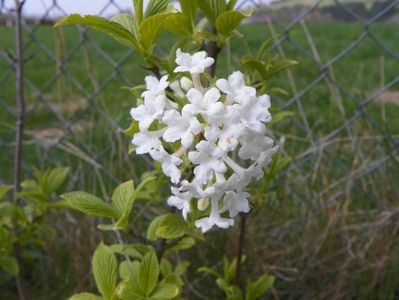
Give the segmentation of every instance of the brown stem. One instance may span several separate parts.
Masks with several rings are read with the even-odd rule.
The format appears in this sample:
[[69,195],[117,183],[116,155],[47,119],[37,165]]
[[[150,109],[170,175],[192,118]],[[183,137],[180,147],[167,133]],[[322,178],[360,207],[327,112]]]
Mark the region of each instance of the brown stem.
[[[222,49],[218,47],[217,41],[210,41],[204,46],[206,53],[207,51],[208,56],[214,58],[215,62],[214,63],[208,70],[209,75],[214,78],[216,71],[217,59],[219,54],[221,50]],[[217,33],[216,28],[214,27],[212,27],[211,32],[216,35]]]
[[242,257],[244,244],[245,234],[246,218],[246,214],[240,214],[241,221],[240,228],[239,238],[237,248],[237,252],[236,256],[237,264],[235,282],[236,286],[240,286],[241,267],[242,261]]
[[[16,207],[18,204],[18,199],[16,196],[20,189],[21,173],[22,149],[23,130],[24,128],[25,110],[24,87],[24,63],[22,37],[22,8],[25,2],[23,1],[15,0],[15,13],[16,11],[15,20],[15,38],[16,52],[15,56],[16,60],[16,101],[18,113],[17,112],[16,131],[16,144],[14,166],[14,182],[13,186],[14,198],[14,203]],[[15,279],[18,295],[20,300],[24,300],[28,299],[23,285],[21,276],[17,275]],[[17,243],[14,247],[14,253],[18,263],[20,266],[19,251]]]

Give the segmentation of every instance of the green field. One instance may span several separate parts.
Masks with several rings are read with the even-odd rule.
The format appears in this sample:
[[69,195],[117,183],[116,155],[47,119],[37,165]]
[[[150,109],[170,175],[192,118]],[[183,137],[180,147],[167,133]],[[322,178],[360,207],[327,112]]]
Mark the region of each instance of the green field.
[[[285,107],[295,91],[302,92],[321,75],[321,65],[331,61],[361,35],[364,29],[361,25],[353,23],[309,23],[307,25],[321,61],[319,65],[305,53],[312,54],[309,42],[301,26],[297,25],[290,30],[289,36],[302,50],[297,49],[288,39],[283,42],[282,48],[286,57],[297,60],[300,64],[292,68],[293,84],[284,71],[269,83],[269,87],[282,87],[288,94],[271,94],[274,109],[284,108],[294,112],[295,116],[271,128],[277,137],[284,135],[286,155],[293,157],[298,166],[274,182],[263,206],[253,212],[249,225],[248,258],[247,273],[258,273],[266,269],[277,275],[276,293],[283,299],[381,299],[391,299],[399,285],[397,233],[394,216],[388,225],[381,227],[379,221],[397,202],[399,194],[399,169],[397,159],[391,158],[372,171],[352,180],[347,179],[348,174],[362,172],[393,151],[393,140],[399,138],[399,83],[393,84],[382,94],[361,110],[359,117],[323,148],[304,159],[301,155],[313,145],[303,125],[296,101]],[[33,55],[26,65],[26,94],[28,109],[34,109],[27,117],[24,151],[25,174],[29,174],[29,165],[73,165],[73,181],[69,186],[102,194],[102,188],[113,187],[115,181],[137,176],[145,170],[147,165],[142,159],[126,158],[128,140],[117,131],[130,123],[129,109],[136,103],[134,97],[124,86],[142,84],[144,76],[150,74],[142,68],[144,62],[133,52],[120,67],[117,74],[106,85],[102,85],[115,70],[109,60],[118,63],[128,51],[105,35],[89,31],[86,46],[74,51],[80,42],[79,32],[74,27],[55,31],[50,27],[43,26],[33,30],[33,35],[25,31],[26,57]],[[338,128],[360,110],[359,104],[399,76],[399,62],[381,49],[370,37],[366,37],[362,42],[333,64],[328,72],[340,86],[331,88],[331,82],[321,80],[298,98],[302,106],[313,137],[316,141]],[[87,258],[95,243],[91,240],[68,246],[61,240],[50,246],[49,251],[55,251],[57,256],[69,255],[53,274],[38,276],[32,275],[33,288],[46,282],[49,298],[39,294],[37,299],[62,299],[73,293],[80,277],[88,274],[88,265],[79,266],[79,259]],[[7,76],[11,66],[0,56],[0,142],[2,154],[0,158],[0,179],[11,181],[14,129],[15,75]],[[249,52],[255,54],[261,43],[271,35],[265,24],[253,24],[240,27],[244,39],[234,39],[231,44],[233,69],[243,69],[236,57]],[[201,259],[207,257],[211,266],[216,264],[223,253],[230,253],[231,240],[236,231],[210,236],[208,248],[200,254]],[[397,24],[377,23],[370,28],[370,32],[397,56],[399,52],[399,33]],[[5,53],[14,51],[13,29],[0,28],[0,51]],[[72,227],[60,226],[60,237],[76,239],[75,225],[67,223]],[[227,56],[223,51],[219,61],[219,77],[228,74]],[[174,38],[166,33],[161,39],[160,46],[166,50],[173,44]],[[76,118],[67,138],[55,144],[52,143],[64,136],[65,124]],[[369,237],[364,230],[351,229],[365,224],[374,232]],[[206,277],[197,285],[205,289],[210,283]],[[86,276],[80,285],[93,287]],[[0,276],[0,291],[8,281]],[[58,291],[52,290],[58,281],[64,287]],[[89,97],[99,86],[101,90],[95,98]],[[383,265],[378,265],[381,256],[385,258]],[[56,283],[47,283],[52,275]],[[343,104],[344,113],[339,108],[339,101]],[[52,262],[46,261],[42,264],[50,267]],[[333,199],[331,206],[322,204]],[[98,241],[102,237],[96,236],[92,238]],[[81,221],[91,228],[88,221]],[[221,295],[213,295],[216,300]]]

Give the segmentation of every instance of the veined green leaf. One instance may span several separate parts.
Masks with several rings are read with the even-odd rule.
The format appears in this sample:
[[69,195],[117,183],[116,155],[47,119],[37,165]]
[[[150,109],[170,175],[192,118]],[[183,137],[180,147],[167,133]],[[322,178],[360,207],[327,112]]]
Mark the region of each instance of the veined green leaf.
[[165,24],[165,28],[169,31],[178,35],[185,36],[189,36],[193,34],[193,29],[192,24],[189,18],[183,13],[177,12],[179,13],[174,13],[170,14],[166,20]]
[[67,167],[63,168],[55,168],[50,171],[49,174],[47,181],[47,185],[46,190],[48,194],[50,194],[56,191],[62,184],[65,180],[68,173],[70,169]]
[[171,213],[164,215],[164,216],[160,221],[159,225],[155,232],[157,236],[162,238],[169,239],[177,238],[182,236],[186,233],[187,227],[187,223],[180,215]]
[[150,295],[154,289],[158,281],[159,271],[159,266],[155,251],[149,251],[144,257],[142,261],[140,266],[139,279],[141,289],[146,296]]
[[215,23],[217,17],[226,11],[227,7],[226,0],[202,0],[198,1],[198,4],[205,17],[213,23]]
[[124,280],[118,285],[116,289],[116,293],[117,299],[130,300],[130,299],[139,300],[144,300],[149,299],[144,295],[143,295],[137,284],[128,280]]
[[121,25],[117,23],[98,16],[88,15],[82,16],[78,14],[72,14],[58,21],[54,26],[55,28],[63,26],[72,25],[80,25],[87,26],[96,30],[107,33],[118,41],[129,47],[135,46],[136,44],[133,34],[126,29]]
[[171,299],[175,297],[179,294],[179,290],[177,286],[173,284],[168,283],[164,283],[157,286],[157,287],[151,295],[150,299],[153,300],[166,300]]
[[133,180],[129,180],[129,181],[123,183],[116,187],[111,197],[112,205],[118,212],[121,217],[125,211],[130,209],[130,211],[135,198],[135,189],[134,185]]
[[119,24],[131,33],[135,38],[135,43],[137,43],[138,35],[138,26],[131,15],[127,13],[124,13],[113,16],[110,20]]
[[266,67],[259,61],[255,59],[251,58],[247,58],[242,61],[243,66],[252,72],[258,72],[260,76],[264,79],[266,78]]
[[140,261],[143,257],[142,253],[138,250],[136,249],[138,248],[137,245],[133,244],[115,244],[110,246],[111,250],[115,253],[121,254],[122,255],[126,255],[135,259],[140,259]]
[[169,248],[165,251],[165,255],[175,251],[185,250],[190,248],[194,246],[196,242],[194,238],[190,237],[186,237],[177,242],[176,244]]
[[245,300],[253,300],[257,299],[265,293],[273,286],[274,282],[274,277],[272,276],[266,275],[262,275],[256,282],[252,283],[248,283],[247,288],[247,290]]
[[101,243],[97,248],[93,256],[92,263],[92,269],[96,285],[101,294],[105,300],[111,299],[113,293],[116,287],[117,273],[118,264],[113,252],[109,247]]
[[169,14],[158,14],[147,18],[140,24],[139,28],[140,38],[140,42],[143,48],[146,49],[150,53],[152,52],[152,48],[158,39],[161,32],[164,26],[165,21]]
[[299,63],[298,62],[294,60],[286,59],[281,59],[272,64],[267,70],[265,79],[269,79],[274,75],[279,72],[295,65]]
[[226,36],[240,25],[241,21],[252,14],[252,11],[245,14],[243,12],[239,11],[227,11],[217,17],[215,22],[215,26],[218,32]]
[[154,241],[158,239],[159,238],[156,234],[156,230],[157,230],[160,224],[160,223],[165,216],[166,215],[160,215],[162,216],[158,216],[152,220],[150,224],[147,229],[146,238],[149,240]]
[[101,216],[104,217],[117,219],[119,216],[118,212],[110,205],[95,196],[85,192],[75,191],[77,192],[72,192],[62,195],[61,198],[65,199],[70,207],[77,210],[89,215]]
[[151,16],[165,12],[169,4],[172,0],[150,0],[146,8],[145,12],[144,17],[147,18]]
[[8,185],[1,185],[0,188],[0,201],[3,200],[8,193],[12,188],[12,186]]
[[233,10],[235,5],[236,5],[237,1],[238,0],[230,0],[229,2],[228,0],[227,6],[227,10]]
[[278,39],[280,35],[274,35],[276,36],[272,36],[265,41],[263,42],[258,51],[257,58],[257,60],[261,60],[263,55],[276,39]]
[[139,281],[140,263],[137,261],[129,262],[131,261],[124,261],[120,264],[119,269],[119,273],[120,277],[124,280],[128,280],[137,285]]
[[99,296],[91,293],[78,293],[80,294],[76,294],[69,298],[69,300],[99,300],[103,299]]
[[199,7],[198,6],[198,1],[188,0],[180,0],[180,6],[183,13],[183,14],[189,18],[190,22],[195,23],[197,16]]

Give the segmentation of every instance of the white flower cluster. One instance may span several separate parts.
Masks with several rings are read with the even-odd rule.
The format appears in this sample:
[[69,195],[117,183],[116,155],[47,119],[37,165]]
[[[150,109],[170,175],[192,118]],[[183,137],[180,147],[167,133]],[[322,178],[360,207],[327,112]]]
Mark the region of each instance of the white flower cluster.
[[[200,74],[214,63],[214,59],[206,56],[206,52],[200,52],[190,55],[178,49],[176,55],[177,66],[174,72],[188,72],[192,78],[182,77],[179,81],[168,83],[168,76],[164,76],[159,80],[151,76],[145,78],[147,89],[142,95],[145,103],[131,110],[131,117],[138,122],[140,131],[134,135],[132,143],[136,146],[136,154],[148,154],[155,160],[161,163],[164,174],[170,177],[173,186],[171,190],[173,195],[169,197],[168,204],[181,210],[185,219],[194,204],[201,210],[206,210],[210,203],[210,215],[195,222],[196,227],[205,232],[215,225],[225,229],[234,224],[233,218],[241,212],[247,213],[250,209],[248,202],[250,195],[245,189],[253,178],[260,179],[263,175],[263,169],[270,163],[272,155],[277,151],[277,146],[273,147],[273,140],[266,135],[265,123],[272,119],[269,112],[270,100],[268,95],[257,96],[255,88],[246,86],[242,72],[234,72],[226,79],[216,80],[216,87],[205,88],[201,82]],[[190,174],[184,179],[179,168],[183,162],[183,157],[188,158]],[[164,144],[180,142],[181,147],[172,155],[164,149]],[[246,162],[249,166],[245,168],[239,165],[238,160]],[[150,126],[155,122],[159,129],[150,131]],[[220,216],[228,212],[229,218]]]

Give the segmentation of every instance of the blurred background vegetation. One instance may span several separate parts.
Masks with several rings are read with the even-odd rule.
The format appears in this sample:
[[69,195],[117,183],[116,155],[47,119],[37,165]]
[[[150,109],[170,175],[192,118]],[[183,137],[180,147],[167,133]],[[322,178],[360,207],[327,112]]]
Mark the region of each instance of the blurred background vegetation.
[[[299,65],[273,78],[269,85],[286,91],[270,90],[273,108],[292,112],[291,118],[270,127],[276,136],[285,136],[284,156],[291,157],[292,162],[268,188],[263,201],[252,210],[248,219],[245,274],[255,275],[267,272],[276,276],[276,284],[268,299],[398,299],[399,295],[399,70],[398,1],[278,1],[268,6],[258,5],[251,19],[239,29],[242,35],[232,39],[230,49],[223,52],[218,63],[218,76],[225,76],[233,70],[242,68],[238,57],[256,51],[265,40],[274,35],[280,35],[270,50],[275,54],[299,61]],[[130,124],[129,110],[135,103],[135,98],[126,87],[140,85],[147,74],[140,56],[101,34],[81,28],[53,29],[48,15],[40,19],[28,18],[24,27],[25,56],[29,58],[26,64],[26,99],[28,108],[23,150],[24,178],[32,175],[32,167],[71,166],[71,173],[64,190],[81,189],[109,199],[111,189],[119,182],[132,178],[137,181],[152,166],[145,158],[128,155],[129,140],[120,132]],[[43,244],[46,255],[33,249],[24,253],[26,260],[22,270],[28,288],[35,299],[62,299],[78,291],[94,289],[90,271],[90,255],[101,239],[112,239],[106,234],[100,234],[92,220],[66,210],[51,213],[47,221],[55,228],[56,236]],[[11,12],[5,9],[0,14],[0,77],[0,182],[12,183],[15,124],[15,67],[10,55],[15,47],[14,29],[9,21]],[[233,256],[237,239],[237,227],[227,231],[218,230],[207,233],[207,241],[184,254],[192,262],[187,279],[200,278],[190,284],[210,299],[221,299],[210,276],[195,274],[200,265],[219,266],[223,255]],[[159,181],[160,193],[145,205],[149,212],[138,212],[137,219],[150,221],[158,212],[166,211],[167,181]],[[13,279],[0,271],[0,299],[15,299]],[[169,49],[174,44],[175,36],[164,32],[158,50]],[[136,232],[144,232],[147,223],[141,221],[134,224]],[[232,54],[232,66],[227,62]]]

